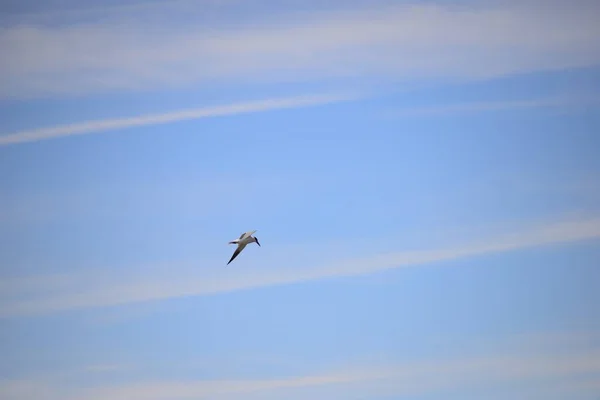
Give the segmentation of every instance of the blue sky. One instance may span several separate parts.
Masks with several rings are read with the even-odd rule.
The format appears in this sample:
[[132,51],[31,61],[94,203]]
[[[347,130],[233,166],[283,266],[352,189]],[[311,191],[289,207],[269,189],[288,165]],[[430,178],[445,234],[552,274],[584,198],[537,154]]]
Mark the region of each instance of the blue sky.
[[[600,389],[600,164],[599,105],[600,70],[598,4],[590,1],[552,1],[302,2],[157,0],[152,2],[104,1],[92,6],[73,1],[23,2],[7,5],[0,18],[0,351],[0,397],[7,400],[328,399],[597,399]],[[227,242],[254,228],[262,246],[250,246],[226,268],[233,249]]]

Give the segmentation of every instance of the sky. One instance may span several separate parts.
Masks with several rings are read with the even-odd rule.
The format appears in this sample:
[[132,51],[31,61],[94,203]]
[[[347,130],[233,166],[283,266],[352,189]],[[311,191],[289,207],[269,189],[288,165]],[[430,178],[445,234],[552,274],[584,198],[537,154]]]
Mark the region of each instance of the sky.
[[[348,1],[183,0],[123,1],[3,1],[0,10],[0,380],[2,400],[260,400],[349,399],[353,400],[598,399],[600,388],[600,101],[599,3],[591,0],[506,0]],[[247,230],[255,230],[262,247],[250,244],[233,263],[225,266],[235,248],[227,243]]]

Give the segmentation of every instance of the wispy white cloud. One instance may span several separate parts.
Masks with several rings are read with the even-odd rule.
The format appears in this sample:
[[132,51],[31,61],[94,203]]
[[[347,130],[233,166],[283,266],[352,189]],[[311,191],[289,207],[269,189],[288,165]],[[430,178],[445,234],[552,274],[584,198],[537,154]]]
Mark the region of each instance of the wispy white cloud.
[[0,136],[0,146],[28,142],[44,140],[75,135],[80,135],[112,130],[151,125],[163,124],[186,120],[260,112],[282,109],[296,108],[328,104],[356,99],[358,95],[344,94],[330,94],[328,95],[315,95],[285,98],[278,98],[259,101],[230,104],[228,105],[181,110],[158,114],[145,115],[134,117],[88,121],[82,123],[28,130]]
[[120,364],[96,364],[92,365],[88,365],[86,368],[85,366],[85,371],[90,372],[98,373],[109,372],[121,371],[125,370],[129,367],[128,366]]
[[284,378],[270,378],[247,380],[148,380],[131,378],[128,382],[121,384],[100,383],[83,388],[79,385],[60,384],[51,380],[25,380],[0,382],[0,392],[3,398],[14,400],[30,399],[34,394],[37,400],[72,400],[76,399],[99,400],[109,399],[154,400],[210,397],[216,399],[273,399],[344,398],[350,394],[372,398],[391,396],[410,396],[454,392],[466,396],[475,395],[484,388],[488,394],[500,390],[509,397],[544,392],[557,392],[566,397],[593,394],[598,386],[593,383],[600,375],[600,354],[597,348],[584,346],[567,352],[562,351],[556,346],[550,346],[524,351],[520,347],[504,348],[501,352],[489,347],[484,354],[468,353],[459,357],[447,358],[436,357],[399,363],[369,363],[347,364],[343,367],[315,374],[308,373]]
[[565,111],[572,110],[574,106],[579,109],[586,107],[592,107],[597,108],[600,104],[600,99],[594,96],[573,96],[566,94],[562,95],[535,99],[515,100],[478,101],[430,106],[402,108],[386,112],[386,116],[423,116],[448,115],[474,113],[492,111],[513,110],[539,108],[550,108],[554,110]]
[[[600,219],[593,218],[585,220],[568,221],[526,228],[516,233],[458,247],[372,255],[320,265],[289,268],[274,262],[248,267],[253,272],[239,271],[233,277],[227,270],[212,267],[214,262],[190,262],[191,267],[169,265],[169,274],[154,271],[157,276],[153,278],[148,270],[138,276],[125,277],[121,272],[112,276],[106,271],[100,276],[92,277],[90,273],[70,276],[69,282],[59,281],[62,290],[56,290],[54,276],[48,276],[48,284],[45,289],[40,286],[45,277],[34,277],[37,291],[33,293],[8,292],[0,305],[0,317],[22,316],[51,313],[64,310],[117,305],[178,297],[207,295],[328,278],[368,274],[387,269],[419,265],[539,246],[586,240],[600,239]],[[4,285],[27,288],[29,278],[25,277],[7,281]],[[267,259],[276,260],[281,259],[277,254],[266,255]],[[177,274],[172,273],[177,269]]]
[[[170,19],[142,18],[122,20],[119,15],[97,22],[60,25],[13,25],[0,30],[0,49],[3,55],[0,65],[0,92],[5,97],[37,96],[119,90],[148,90],[196,85],[340,78],[374,78],[413,79],[421,77],[448,78],[482,78],[529,71],[595,65],[600,61],[597,49],[600,33],[596,18],[597,5],[589,2],[574,6],[559,2],[510,2],[500,1],[457,5],[409,3],[391,6],[379,4],[350,9],[340,4],[336,10],[280,13],[273,17],[252,18],[235,24],[207,25],[180,18]],[[151,15],[167,14],[178,7],[165,2],[151,8]],[[235,6],[225,11],[236,16]]]

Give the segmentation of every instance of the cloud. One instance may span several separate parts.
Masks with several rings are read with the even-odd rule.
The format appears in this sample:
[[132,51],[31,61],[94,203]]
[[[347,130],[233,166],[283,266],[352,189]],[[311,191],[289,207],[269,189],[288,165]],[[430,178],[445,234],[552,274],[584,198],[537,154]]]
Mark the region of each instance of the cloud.
[[[596,45],[600,39],[600,28],[595,18],[597,7],[593,2],[582,2],[579,6],[558,2],[492,2],[456,5],[430,3],[378,4],[347,9],[340,3],[326,11],[301,12],[285,11],[270,13],[253,12],[252,16],[232,24],[240,6],[212,10],[216,14],[201,24],[185,14],[203,14],[185,2],[171,7],[168,3],[158,3],[136,19],[117,15],[98,21],[61,24],[14,24],[0,30],[0,49],[3,55],[0,65],[0,92],[5,97],[49,96],[120,90],[148,90],[208,85],[294,81],[368,78],[412,81],[419,78],[476,79],[541,70],[597,65],[600,61]],[[173,9],[179,9],[179,16],[173,16]],[[159,18],[163,13],[171,18]],[[211,23],[211,18],[222,23]]]
[[86,371],[91,372],[96,372],[100,373],[105,372],[110,372],[121,371],[127,369],[127,366],[119,364],[97,364],[93,365],[90,365],[86,367],[85,368]]
[[159,380],[129,379],[121,384],[109,384],[100,382],[86,388],[58,384],[50,379],[43,382],[32,380],[6,381],[0,384],[1,397],[13,400],[29,400],[34,393],[37,400],[72,400],[76,399],[97,400],[111,399],[152,400],[196,398],[262,400],[272,399],[343,398],[350,394],[372,398],[457,393],[464,395],[477,394],[483,389],[487,393],[505,392],[505,398],[521,394],[541,393],[545,391],[559,393],[565,397],[576,397],[583,394],[591,394],[599,387],[593,382],[600,374],[600,352],[596,349],[587,347],[567,352],[558,350],[557,346],[525,351],[518,347],[500,350],[488,348],[485,354],[470,354],[452,358],[433,358],[400,363],[368,363],[350,364],[317,374],[308,373],[279,379],[268,378],[248,380]]
[[[89,272],[69,275],[69,280],[61,280],[51,275],[39,277],[23,277],[6,279],[4,285],[14,289],[5,293],[0,308],[0,317],[9,317],[46,314],[67,310],[128,304],[179,297],[208,295],[336,277],[343,277],[369,274],[388,269],[413,266],[554,244],[566,243],[584,240],[595,240],[600,238],[600,217],[592,219],[561,222],[526,228],[513,234],[453,248],[371,255],[353,259],[341,260],[323,265],[289,267],[276,263],[252,267],[231,275],[227,270],[214,268],[214,262],[195,261],[177,266],[169,263],[168,271],[146,270],[138,275],[125,276],[122,270],[114,271],[103,270],[102,275],[94,276]],[[272,255],[272,260],[282,259],[276,255]],[[30,289],[33,285],[37,289],[33,293]],[[42,287],[46,279],[48,285]],[[32,279],[35,285],[29,283]]]
[[480,101],[422,107],[410,107],[391,111],[386,113],[386,115],[393,116],[422,116],[451,115],[463,113],[471,113],[493,111],[525,109],[538,108],[559,108],[562,112],[571,107],[598,107],[599,103],[597,97],[593,96],[578,96],[560,95],[560,96],[523,100]]
[[18,132],[0,136],[0,146],[50,139],[69,136],[87,134],[105,131],[135,127],[170,123],[180,121],[213,117],[234,115],[284,109],[321,105],[356,99],[357,95],[329,95],[314,95],[299,97],[278,98],[258,101],[232,104],[228,105],[181,110],[163,113],[116,119],[94,120],[76,124],[58,126]]

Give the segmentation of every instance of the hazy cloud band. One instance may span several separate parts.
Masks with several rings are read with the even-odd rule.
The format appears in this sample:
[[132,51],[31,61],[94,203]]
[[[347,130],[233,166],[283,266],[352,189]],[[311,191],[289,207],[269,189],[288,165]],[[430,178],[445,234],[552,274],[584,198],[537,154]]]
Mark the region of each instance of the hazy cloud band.
[[413,81],[425,78],[454,79],[472,79],[491,78],[508,74],[598,65],[600,61],[597,43],[600,39],[600,28],[596,16],[599,10],[597,2],[525,1],[468,2],[459,6],[448,2],[415,2],[392,5],[376,3],[369,7],[358,7],[340,2],[329,11],[307,7],[274,13],[255,13],[240,23],[226,23],[238,12],[237,7],[216,9],[214,17],[197,22],[206,13],[204,3],[186,4],[167,2],[131,14],[117,8],[109,12],[96,10],[100,18],[92,10],[86,22],[54,24],[17,23],[0,30],[0,97],[12,98],[56,96],[118,91],[140,91],[220,85],[263,84],[271,82],[298,82],[361,78]]

